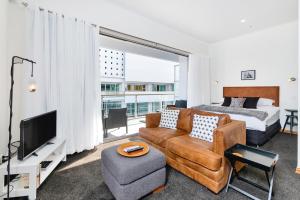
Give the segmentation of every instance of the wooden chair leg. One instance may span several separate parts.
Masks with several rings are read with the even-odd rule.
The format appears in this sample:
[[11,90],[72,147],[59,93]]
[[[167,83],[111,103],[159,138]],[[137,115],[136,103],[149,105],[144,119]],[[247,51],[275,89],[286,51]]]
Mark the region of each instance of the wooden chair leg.
[[290,120],[290,135],[294,134],[293,133],[294,121],[294,117],[291,117]]
[[289,116],[287,116],[284,126],[282,130],[282,133],[284,133],[284,131],[289,119]]
[[164,190],[165,189],[165,185],[161,185],[163,186],[160,186],[153,191],[153,193],[158,193]]

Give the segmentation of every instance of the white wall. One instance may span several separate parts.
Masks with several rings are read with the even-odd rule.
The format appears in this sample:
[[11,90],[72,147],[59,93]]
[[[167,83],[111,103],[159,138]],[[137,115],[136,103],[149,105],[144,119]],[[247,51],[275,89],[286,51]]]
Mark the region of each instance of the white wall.
[[174,66],[178,64],[178,63],[173,62],[165,60],[139,55],[130,53],[126,53],[125,56],[125,78],[126,82],[145,82],[170,83],[174,83]]
[[188,102],[188,107],[197,106],[201,104],[209,104],[210,102],[209,77],[209,57],[207,56],[200,55],[196,54],[192,54],[189,59],[189,66],[198,66],[196,67],[190,67],[188,70],[188,86],[187,90]]
[[207,54],[207,45],[204,43],[190,36],[177,31],[161,24],[155,22],[145,17],[132,12],[109,2],[109,0],[38,0],[37,2],[41,7],[61,13],[62,13],[66,16],[76,17],[98,25],[128,34],[160,43],[188,51]]
[[188,79],[188,67],[189,61],[188,63],[188,58],[183,56],[179,56],[179,67],[180,65],[179,74],[179,88],[178,90],[176,89],[178,92],[178,98],[181,100],[185,100],[187,99],[187,95]]
[[8,81],[9,73],[7,65],[8,65],[7,58],[7,48],[6,50],[7,44],[7,15],[8,5],[7,1],[0,1],[0,90],[1,94],[0,103],[0,111],[1,115],[0,120],[0,154],[4,152],[5,152],[8,139],[8,116],[9,118],[8,111]]
[[[211,68],[211,101],[218,101],[222,96],[222,90],[223,86],[280,86],[281,123],[285,121],[284,110],[286,108],[297,108],[297,82],[288,82],[288,78],[292,77],[296,77],[298,82],[298,28],[297,21],[270,28],[257,32],[243,36],[213,44],[210,46]],[[241,81],[241,70],[256,70],[256,80],[248,81]],[[219,81],[218,86],[213,82]]]
[[[11,3],[7,0],[2,0],[0,6],[0,25],[1,29],[0,34],[0,61],[1,65],[0,70],[0,93],[1,91],[0,108],[0,154],[3,154],[7,152],[6,148],[8,141],[9,106],[8,101],[9,97],[10,81],[10,74],[11,60],[12,56],[18,56],[25,57],[25,43],[26,39],[25,34],[25,22],[24,15],[25,17],[25,12],[24,8]],[[25,65],[15,65],[14,74],[14,78],[15,82],[14,87],[13,115],[12,128],[12,134],[13,136],[12,141],[16,141],[19,140],[19,124],[22,117],[22,108],[21,101],[22,91],[23,87],[22,86],[21,75],[24,69]]]

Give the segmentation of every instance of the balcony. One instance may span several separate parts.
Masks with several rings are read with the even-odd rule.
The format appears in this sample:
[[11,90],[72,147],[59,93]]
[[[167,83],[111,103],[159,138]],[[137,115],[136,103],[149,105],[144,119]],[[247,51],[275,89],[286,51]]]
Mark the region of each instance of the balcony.
[[132,118],[134,117],[128,118],[128,132],[126,135],[126,128],[124,127],[114,129],[110,129],[108,130],[108,134],[106,138],[104,138],[104,143],[126,138],[132,136],[137,135],[139,132],[139,128],[141,127],[145,127],[145,116],[141,116],[143,117]]
[[107,138],[104,138],[104,142],[107,142],[128,137],[138,133],[140,127],[145,127],[145,115],[148,113],[156,112],[160,111],[166,107],[167,105],[174,104],[175,98],[175,92],[157,92],[149,91],[139,92],[127,91],[122,94],[117,94],[111,95],[105,94],[101,95],[102,99],[102,108],[104,115],[108,115],[109,109],[122,108],[127,108],[128,124],[128,133],[126,133],[126,128],[124,127],[113,129],[108,130]]

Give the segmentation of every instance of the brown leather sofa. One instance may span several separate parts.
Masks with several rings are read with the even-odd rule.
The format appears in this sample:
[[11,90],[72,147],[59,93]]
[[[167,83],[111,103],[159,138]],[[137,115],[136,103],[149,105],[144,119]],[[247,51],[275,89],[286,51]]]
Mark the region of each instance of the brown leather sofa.
[[[160,117],[160,113],[151,113],[146,116],[146,128],[140,128],[139,133],[140,137],[153,146],[165,153],[168,165],[205,186],[215,193],[220,192],[227,182],[230,166],[228,161],[224,156],[224,151],[230,147],[237,143],[246,144],[246,130],[244,122],[231,120],[229,116],[225,114],[218,114],[206,112],[194,109],[181,109],[180,112],[177,124],[177,129],[169,129],[159,127]],[[214,131],[213,141],[212,143],[188,136],[192,129],[193,115],[195,114],[215,116],[219,116],[218,126]]]

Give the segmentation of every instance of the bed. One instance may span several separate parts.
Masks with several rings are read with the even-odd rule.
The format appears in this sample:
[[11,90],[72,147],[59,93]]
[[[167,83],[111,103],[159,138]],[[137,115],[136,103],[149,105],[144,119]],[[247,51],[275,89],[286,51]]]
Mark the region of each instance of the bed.
[[[223,87],[223,97],[257,97],[271,99],[273,100],[273,105],[267,106],[257,106],[257,109],[246,109],[249,110],[253,110],[262,111],[268,113],[267,117],[263,121],[255,117],[241,114],[225,113],[229,114],[232,119],[237,120],[246,121],[247,144],[259,146],[264,144],[270,140],[275,134],[279,132],[281,128],[280,119],[279,96],[279,86],[256,86],[254,87]],[[213,105],[216,106],[222,106],[221,105]]]

